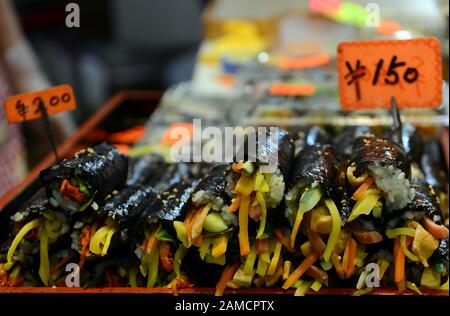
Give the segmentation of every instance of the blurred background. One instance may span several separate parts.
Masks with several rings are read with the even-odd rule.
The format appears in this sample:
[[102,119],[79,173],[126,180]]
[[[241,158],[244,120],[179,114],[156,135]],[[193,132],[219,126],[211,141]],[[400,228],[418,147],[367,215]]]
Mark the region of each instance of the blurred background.
[[[22,31],[40,75],[46,86],[67,83],[73,87],[77,98],[77,110],[54,124],[61,126],[58,140],[62,141],[69,135],[117,91],[129,89],[167,91],[181,83],[189,83],[189,92],[198,96],[229,99],[246,93],[236,88],[234,75],[241,64],[256,60],[263,63],[274,54],[293,57],[325,52],[333,60],[338,42],[349,40],[391,38],[411,38],[417,36],[435,36],[442,41],[444,61],[444,78],[448,78],[448,1],[441,0],[357,1],[342,1],[275,0],[99,0],[95,1],[85,0],[72,1],[56,0],[0,0],[4,16],[16,16],[18,28]],[[0,192],[0,196],[12,185],[22,179],[29,168],[34,166],[50,151],[39,128],[30,123],[8,127],[1,116],[0,143],[3,154],[1,177],[5,177],[8,170],[15,170],[15,174]],[[7,47],[2,50],[4,80],[10,89],[4,90],[1,102],[7,95],[32,89],[33,85],[18,89],[23,78],[13,80],[8,54],[20,56]],[[66,27],[66,5],[74,2],[80,7],[80,27]],[[367,17],[367,6],[375,2],[382,18],[380,27],[368,27],[364,24]],[[333,79],[336,71],[332,62],[322,73]],[[4,25],[0,24],[0,36],[5,37],[14,33]],[[248,66],[244,82],[249,83],[254,72]],[[336,14],[327,13],[328,8],[342,5]],[[7,167],[12,161],[23,161],[22,165]],[[11,147],[7,147],[6,142],[17,139]],[[261,68],[255,71],[261,78]],[[25,58],[14,63],[25,63]],[[19,152],[16,157],[8,152]],[[312,81],[318,74],[312,73]],[[9,10],[4,4],[9,2]]]

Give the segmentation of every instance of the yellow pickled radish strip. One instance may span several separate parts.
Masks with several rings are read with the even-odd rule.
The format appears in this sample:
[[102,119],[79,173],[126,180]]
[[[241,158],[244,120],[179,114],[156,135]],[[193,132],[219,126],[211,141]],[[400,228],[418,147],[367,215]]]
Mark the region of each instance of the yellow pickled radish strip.
[[297,212],[293,228],[291,234],[290,239],[291,243],[291,247],[294,248],[295,244],[296,237],[302,221],[304,213],[308,212],[312,209],[318,204],[322,197],[322,192],[319,187],[314,187],[308,186],[302,194],[299,202],[299,206]]
[[432,289],[438,290],[442,290],[449,291],[449,278],[447,278],[447,281],[445,283],[438,287]]
[[244,264],[244,273],[247,275],[251,275],[253,272],[254,265],[257,257],[257,255],[254,245],[251,249],[250,253],[247,257]]
[[261,174],[258,170],[255,175],[255,180],[254,191],[260,191],[264,193],[269,192],[269,185],[266,180],[266,179],[263,174]]
[[258,262],[256,272],[259,276],[264,277],[266,274],[269,264],[263,260],[261,254],[258,259]]
[[310,288],[316,292],[317,292],[321,289],[322,285],[323,284],[318,281],[316,279],[313,284],[312,282],[312,284]]
[[223,255],[216,257],[211,256],[213,255],[207,254],[205,260],[208,263],[220,265],[225,265],[226,261],[226,257],[225,254],[221,254]]
[[368,189],[364,194],[356,203],[354,206],[348,219],[348,223],[349,222],[354,220],[361,215],[369,215],[370,213],[378,202],[378,201],[381,196],[378,190],[372,189]]
[[240,246],[240,255],[242,256],[246,256],[250,253],[250,249],[248,233],[248,212],[250,200],[249,196],[247,196],[243,195],[242,198],[239,210],[239,233],[238,237]]
[[307,292],[313,283],[312,281],[308,281],[300,280],[297,285],[299,285],[298,286],[294,294],[294,296],[305,296]]
[[100,255],[101,253],[101,245],[106,238],[110,228],[106,225],[97,230],[91,239],[89,247],[90,252],[95,253],[93,254]]
[[47,233],[45,229],[43,229],[39,232],[40,246],[40,258],[39,275],[41,279],[45,286],[49,286],[48,285],[50,270],[49,264],[48,243],[48,237]]
[[289,276],[291,272],[291,270],[292,262],[287,260],[285,261],[284,262],[282,278],[284,280],[286,280]]
[[203,229],[203,226],[209,211],[212,207],[212,203],[209,203],[199,210],[197,210],[192,219],[191,225],[187,227],[188,245],[191,246],[193,241],[199,237],[202,233]]
[[14,268],[9,275],[9,280],[15,281],[20,275],[21,270],[21,266],[19,265],[15,266]]
[[325,262],[329,262],[330,259],[336,244],[338,240],[341,228],[341,219],[337,208],[333,200],[329,199],[325,199],[325,204],[330,212],[332,221],[332,226],[331,231],[329,235],[326,247],[323,254],[323,258]]
[[59,235],[59,232],[53,230],[53,224],[55,221],[52,222],[52,221],[48,219],[44,219],[44,229],[47,233],[48,238],[53,239],[57,239]]
[[263,181],[265,182],[264,176],[259,172],[257,171],[255,175],[254,191],[259,191],[263,185]]
[[422,295],[422,293],[415,283],[408,281],[406,283],[406,288],[407,288],[411,290],[416,292],[417,294]]
[[261,191],[257,191],[256,194],[256,199],[260,206],[261,210],[261,217],[256,237],[258,239],[262,237],[263,236],[266,224],[267,215],[267,211],[264,197]]
[[267,263],[268,264],[270,264],[271,261],[270,256],[270,251],[267,251],[263,253],[260,256],[261,260]]
[[14,253],[22,239],[23,239],[28,232],[35,228],[39,227],[40,223],[40,219],[34,219],[22,227],[15,237],[7,253],[7,257],[6,258],[8,263],[12,263]]
[[415,237],[415,229],[407,227],[405,227],[401,228],[389,229],[385,231],[386,236],[391,239],[401,235],[407,235],[405,236]]
[[128,276],[129,274],[129,281],[130,287],[134,288],[137,287],[137,270],[135,268],[131,268],[129,271]]
[[377,262],[377,263],[380,268],[379,267],[379,272],[380,280],[381,280],[388,269],[390,265],[390,262],[388,260],[384,259],[379,259]]
[[226,234],[224,234],[214,239],[213,244],[212,250],[211,251],[211,255],[214,257],[218,257],[224,254],[226,254],[225,253],[227,249],[228,238]]
[[106,255],[111,242],[112,237],[118,230],[117,228],[113,227],[111,227],[107,234],[106,239],[101,252],[101,256],[105,256]]
[[415,262],[419,262],[421,260],[411,252],[408,248],[406,244],[406,235],[401,235],[400,238],[400,243],[404,253],[406,257],[408,257],[411,261]]
[[290,238],[290,243],[292,248],[295,248],[295,243],[297,234],[300,227],[300,225],[303,219],[303,213],[298,209],[295,220],[292,230]]
[[213,241],[209,238],[203,238],[199,248],[199,254],[201,259],[204,260],[205,260],[205,256],[210,253],[210,246],[212,242]]
[[176,251],[174,257],[174,271],[176,275],[177,278],[181,278],[182,277],[181,270],[182,261],[187,253],[187,249],[188,250],[183,244],[181,244]]
[[145,277],[147,276],[149,263],[150,259],[150,255],[148,254],[144,254],[142,257],[140,267],[139,265],[139,269],[142,275]]
[[240,193],[244,196],[249,196],[252,192],[254,187],[253,183],[255,178],[251,175],[246,176],[248,175],[241,174],[237,183],[236,182],[235,191],[236,193]]
[[271,260],[268,271],[267,272],[268,275],[273,275],[276,271],[277,266],[280,259],[281,250],[282,248],[282,244],[279,242],[277,242],[275,247],[274,254]]
[[[158,273],[159,257],[159,251],[153,251],[150,256],[148,271],[147,288],[150,288],[154,286],[157,280]],[[156,248],[157,250],[158,248],[158,244]]]

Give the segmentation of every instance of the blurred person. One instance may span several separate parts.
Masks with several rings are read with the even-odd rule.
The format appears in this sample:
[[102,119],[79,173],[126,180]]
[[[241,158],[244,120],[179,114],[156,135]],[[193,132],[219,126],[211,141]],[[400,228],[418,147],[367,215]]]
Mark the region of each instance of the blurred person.
[[[51,150],[42,124],[39,120],[18,124],[8,125],[4,111],[4,101],[9,95],[33,91],[48,88],[51,84],[42,72],[32,49],[23,33],[13,6],[9,0],[0,0],[0,7],[0,124],[0,197],[23,179],[27,171],[25,144],[25,140],[21,133],[21,125],[30,131],[27,135],[31,135],[33,139],[27,139],[28,143],[33,145],[41,151],[33,153],[41,157]],[[55,136],[59,142],[75,131],[76,126],[69,112],[51,116]]]

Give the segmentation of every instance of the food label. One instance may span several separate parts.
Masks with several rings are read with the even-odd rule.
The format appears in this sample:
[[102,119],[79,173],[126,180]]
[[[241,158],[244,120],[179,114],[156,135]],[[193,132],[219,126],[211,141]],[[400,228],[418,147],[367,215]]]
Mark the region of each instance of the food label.
[[72,88],[68,85],[60,85],[48,89],[15,95],[6,99],[4,104],[7,120],[10,124],[15,123],[32,120],[42,117],[41,109],[39,105],[39,101],[41,98],[43,102],[48,114],[51,115],[69,110],[74,110],[76,107],[75,97]]
[[393,40],[346,42],[339,44],[337,54],[340,101],[343,108],[347,110],[382,108],[390,108],[392,97],[396,97],[398,108],[438,108],[442,102],[442,67],[440,42],[434,38],[420,38],[409,40]]

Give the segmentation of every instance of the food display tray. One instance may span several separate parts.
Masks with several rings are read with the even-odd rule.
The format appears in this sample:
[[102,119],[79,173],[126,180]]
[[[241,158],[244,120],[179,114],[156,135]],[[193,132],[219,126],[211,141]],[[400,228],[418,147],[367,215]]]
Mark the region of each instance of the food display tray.
[[[122,91],[117,93],[105,103],[71,136],[57,147],[60,157],[67,157],[72,155],[80,149],[102,141],[100,135],[116,132],[122,129],[130,128],[132,124],[138,124],[145,125],[149,117],[157,107],[163,95],[163,91]],[[89,295],[99,294],[162,295],[173,295],[173,291],[168,288],[135,288],[113,287],[92,288],[36,287],[0,287],[0,294],[12,294],[17,295],[40,294],[51,295],[55,294],[74,295],[84,294]],[[55,163],[55,157],[53,153],[49,153],[38,165],[31,170],[23,181],[0,198],[0,227],[4,226],[8,221],[9,214],[18,209],[40,189],[39,172]],[[254,288],[250,289],[225,289],[225,295],[293,295],[294,290],[284,290],[280,288]],[[351,295],[355,292],[355,288],[323,288],[317,292],[310,290],[306,294],[323,295]],[[395,289],[377,288],[367,295],[388,296],[398,295],[407,296],[418,295],[414,292],[409,290],[401,292]],[[186,288],[178,290],[179,294],[214,295],[214,288]],[[448,127],[442,129],[441,140],[444,149],[446,162],[448,168]],[[449,295],[449,291],[431,290],[423,290],[421,295],[440,297]],[[0,228],[0,242],[4,237],[1,231],[7,231]],[[151,130],[151,125],[146,128]],[[116,121],[119,116],[120,120]]]

